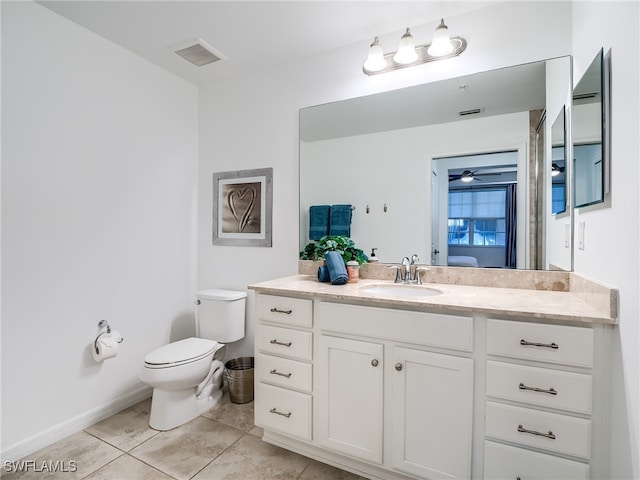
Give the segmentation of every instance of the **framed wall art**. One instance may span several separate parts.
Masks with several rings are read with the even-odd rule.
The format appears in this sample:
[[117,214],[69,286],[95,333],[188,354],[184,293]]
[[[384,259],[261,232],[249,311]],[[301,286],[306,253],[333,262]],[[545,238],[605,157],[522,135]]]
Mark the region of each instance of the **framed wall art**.
[[272,180],[273,168],[268,168],[213,173],[213,245],[219,245],[272,247]]

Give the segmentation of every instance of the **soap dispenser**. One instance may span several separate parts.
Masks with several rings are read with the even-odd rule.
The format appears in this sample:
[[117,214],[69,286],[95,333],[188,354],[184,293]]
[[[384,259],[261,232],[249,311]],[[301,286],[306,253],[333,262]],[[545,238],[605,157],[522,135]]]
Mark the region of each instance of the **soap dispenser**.
[[378,262],[378,258],[375,255],[375,251],[378,249],[376,248],[372,248],[372,250],[368,260],[369,263],[376,263]]

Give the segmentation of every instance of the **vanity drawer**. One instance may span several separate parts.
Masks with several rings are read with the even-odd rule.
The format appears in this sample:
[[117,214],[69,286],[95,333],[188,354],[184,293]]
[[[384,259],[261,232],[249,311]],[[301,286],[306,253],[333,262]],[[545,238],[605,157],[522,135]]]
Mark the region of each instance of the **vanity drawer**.
[[334,332],[353,334],[415,344],[445,348],[469,352],[473,350],[473,320],[471,316],[462,316],[410,311],[332,303],[328,302],[319,302],[316,306],[317,320],[321,329]]
[[592,368],[593,364],[594,348],[594,337],[593,330],[589,328],[510,321],[490,319],[487,322],[487,354],[503,356],[560,364]]
[[486,435],[493,438],[587,459],[590,458],[591,434],[591,424],[589,420],[557,414],[490,402],[486,402]]
[[262,383],[257,381],[256,388],[255,420],[256,425],[307,440],[311,441],[312,409],[312,399],[311,395],[301,393]]
[[484,466],[484,478],[488,480],[499,479],[514,479],[539,480],[559,479],[568,480],[585,480],[589,479],[590,470],[589,465],[545,454],[487,441],[485,445]]
[[256,301],[257,318],[260,320],[288,325],[304,327],[312,327],[312,301],[307,299],[302,299],[270,295],[258,294]]
[[312,364],[259,353],[256,358],[255,367],[256,378],[260,381],[286,387],[311,393],[312,389]]
[[304,331],[259,324],[256,327],[256,346],[258,350],[267,353],[271,353],[299,359],[312,361],[312,332],[308,331]]
[[487,361],[486,394],[489,396],[541,406],[555,408],[585,414],[591,414],[592,382],[591,375],[492,361]]

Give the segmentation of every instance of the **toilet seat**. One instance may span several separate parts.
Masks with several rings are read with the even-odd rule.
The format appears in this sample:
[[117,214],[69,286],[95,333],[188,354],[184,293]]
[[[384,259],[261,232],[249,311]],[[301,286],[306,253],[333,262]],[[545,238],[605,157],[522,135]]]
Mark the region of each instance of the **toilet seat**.
[[214,354],[222,345],[213,340],[194,337],[174,342],[159,348],[150,353],[145,357],[144,364],[145,368],[156,369],[172,368],[191,363],[196,362]]

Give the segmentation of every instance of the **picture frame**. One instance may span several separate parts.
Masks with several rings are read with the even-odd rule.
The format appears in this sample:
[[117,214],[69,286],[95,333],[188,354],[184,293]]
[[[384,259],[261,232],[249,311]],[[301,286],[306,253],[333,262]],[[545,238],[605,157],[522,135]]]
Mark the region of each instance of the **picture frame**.
[[268,168],[213,173],[213,245],[272,247],[272,226],[273,168]]

